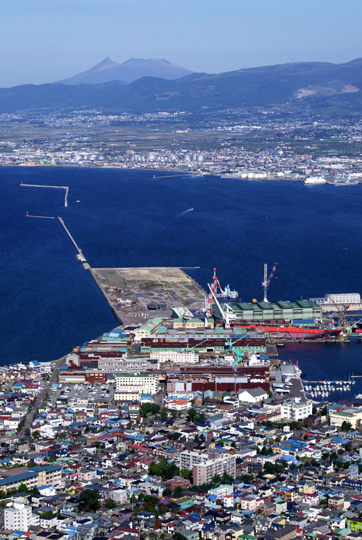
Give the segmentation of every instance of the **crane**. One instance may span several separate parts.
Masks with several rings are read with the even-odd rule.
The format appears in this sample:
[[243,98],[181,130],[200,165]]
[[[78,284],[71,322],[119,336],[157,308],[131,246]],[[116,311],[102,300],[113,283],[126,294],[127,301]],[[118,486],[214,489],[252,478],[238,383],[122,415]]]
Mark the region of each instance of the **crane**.
[[230,329],[230,323],[229,314],[230,316],[229,309],[233,314],[234,312],[231,307],[227,304],[225,304],[226,308],[226,316],[224,312],[224,311],[221,307],[219,302],[218,301],[215,293],[213,289],[212,285],[208,284],[209,289],[211,294],[215,301],[219,309],[221,315],[225,322],[225,329]]
[[271,280],[276,270],[277,264],[276,262],[269,276],[269,278],[267,278],[267,264],[264,264],[264,281],[262,282],[262,286],[264,290],[264,302],[268,303],[267,294],[267,290],[269,286]]
[[338,323],[338,327],[342,329],[345,334],[347,322],[346,324],[346,322],[345,315],[348,309],[352,304],[351,303],[347,304],[338,304],[334,301],[333,296],[329,294],[325,295],[330,299],[332,303],[336,308],[339,314]]

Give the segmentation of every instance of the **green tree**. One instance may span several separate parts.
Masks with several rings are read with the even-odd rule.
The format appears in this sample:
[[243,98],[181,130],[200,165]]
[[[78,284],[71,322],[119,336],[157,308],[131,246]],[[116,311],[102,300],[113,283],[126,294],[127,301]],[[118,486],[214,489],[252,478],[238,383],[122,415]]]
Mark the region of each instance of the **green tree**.
[[184,468],[185,469],[181,469],[180,473],[183,478],[189,480],[190,480],[192,475],[192,471],[188,469]]
[[185,536],[178,532],[175,532],[173,535],[173,540],[187,540],[187,538]]
[[172,492],[171,488],[168,487],[164,489],[163,492],[163,496],[169,496],[173,493]]
[[21,483],[18,489],[18,492],[21,493],[27,493],[28,491],[28,489],[26,485],[22,483]]
[[191,408],[188,411],[188,417],[189,421],[193,421],[195,416],[197,415],[197,411],[195,409]]
[[110,509],[114,509],[117,506],[114,500],[110,498],[109,498],[105,500],[105,504],[106,508]]
[[93,512],[99,509],[101,505],[100,506],[99,498],[100,500],[100,495],[98,490],[91,490],[87,489],[80,494],[80,505],[81,507],[84,511]]
[[352,429],[352,425],[351,423],[347,421],[343,421],[343,422],[341,427],[342,431],[350,431]]
[[161,457],[160,461],[158,463],[152,462],[149,468],[149,474],[159,476],[164,480],[167,480],[172,478],[179,473],[179,470],[173,461],[168,461],[165,457]]
[[351,452],[353,448],[353,446],[351,442],[348,442],[345,446],[345,450],[349,452]]

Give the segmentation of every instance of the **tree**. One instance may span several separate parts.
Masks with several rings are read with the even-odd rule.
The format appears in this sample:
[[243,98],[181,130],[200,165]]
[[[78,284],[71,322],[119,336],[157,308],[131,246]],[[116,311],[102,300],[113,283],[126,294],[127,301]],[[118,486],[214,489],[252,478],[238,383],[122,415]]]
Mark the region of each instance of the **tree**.
[[164,489],[163,492],[163,496],[169,496],[173,493],[172,492],[171,488],[168,487]]
[[26,485],[22,483],[21,483],[18,490],[18,493],[27,493],[28,491],[28,489]]
[[328,410],[327,406],[324,406],[322,410],[322,416],[328,416]]
[[343,422],[341,427],[342,431],[350,431],[352,429],[352,425],[351,423],[347,421],[343,421]]
[[81,507],[84,511],[93,512],[100,508],[100,504],[99,499],[100,499],[100,495],[98,490],[91,490],[87,489],[80,494],[80,505]]
[[197,411],[195,409],[191,408],[188,411],[188,419],[191,421],[193,421],[194,417],[197,415]]
[[161,457],[160,461],[158,463],[152,462],[149,468],[149,474],[159,476],[164,480],[167,480],[172,478],[179,473],[179,470],[173,461],[168,461],[165,457]]
[[185,469],[181,469],[180,473],[183,478],[189,480],[190,480],[192,475],[192,471],[188,469],[184,468]]
[[173,491],[176,496],[180,495],[183,490],[184,489],[180,486],[175,486],[177,487],[173,490],[175,491]]
[[173,540],[187,540],[187,538],[185,536],[178,532],[175,532],[173,536]]
[[353,447],[351,442],[348,442],[345,446],[345,450],[349,452],[353,450],[352,449]]
[[114,509],[117,505],[113,499],[109,498],[105,500],[105,504],[106,508],[110,509]]
[[317,414],[317,409],[314,405],[312,409],[312,414],[315,414],[313,415]]

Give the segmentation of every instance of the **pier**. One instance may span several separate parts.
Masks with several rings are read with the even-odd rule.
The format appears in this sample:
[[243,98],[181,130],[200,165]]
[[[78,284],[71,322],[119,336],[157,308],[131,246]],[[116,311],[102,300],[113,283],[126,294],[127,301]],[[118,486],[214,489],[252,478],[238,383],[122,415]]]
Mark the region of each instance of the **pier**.
[[55,217],[49,216],[39,216],[26,214],[26,217],[31,218],[49,219],[55,219]]
[[82,251],[77,244],[66,226],[63,219],[62,218],[58,216],[58,219],[61,224],[66,232],[71,241],[76,249],[78,253],[77,259],[78,257],[82,262],[86,262],[86,259],[83,254]]
[[39,185],[27,184],[21,183],[20,186],[28,187],[45,188],[64,189],[65,191],[65,207],[69,206],[68,205],[68,200],[69,186],[55,186],[43,185]]

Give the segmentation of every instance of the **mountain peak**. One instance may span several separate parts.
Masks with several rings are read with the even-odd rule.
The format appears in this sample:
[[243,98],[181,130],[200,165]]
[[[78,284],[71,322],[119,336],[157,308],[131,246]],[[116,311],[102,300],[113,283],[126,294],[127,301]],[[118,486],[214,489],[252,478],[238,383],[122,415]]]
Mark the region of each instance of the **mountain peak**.
[[143,59],[131,58],[122,64],[112,61],[108,56],[105,59],[91,69],[59,82],[71,85],[84,84],[95,84],[113,81],[114,80],[122,81],[126,83],[130,83],[142,77],[147,76],[172,80],[181,78],[193,72],[170,62],[164,59]]

